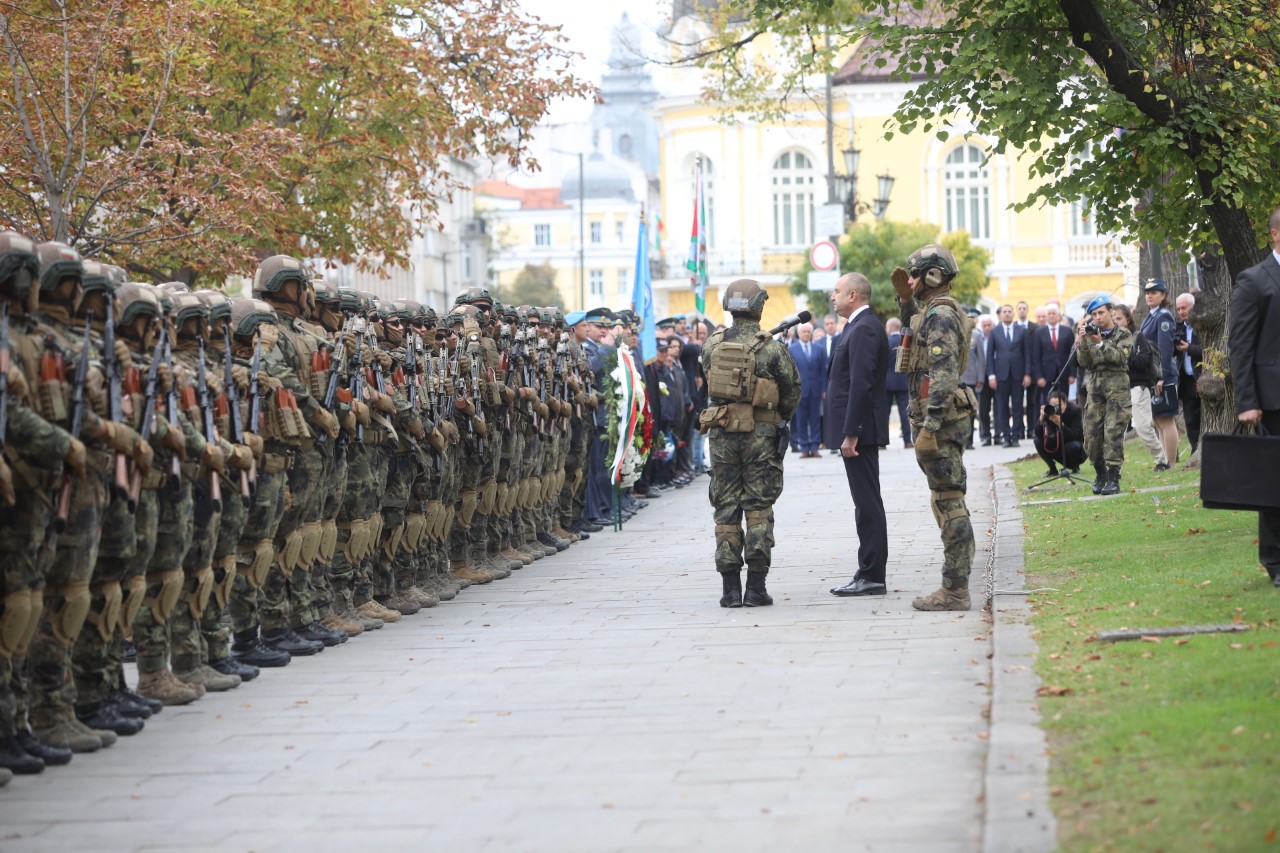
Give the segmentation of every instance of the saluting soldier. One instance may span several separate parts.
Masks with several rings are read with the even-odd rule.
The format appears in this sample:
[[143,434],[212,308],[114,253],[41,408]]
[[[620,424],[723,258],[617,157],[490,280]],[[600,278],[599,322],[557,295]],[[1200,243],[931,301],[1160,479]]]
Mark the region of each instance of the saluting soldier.
[[1094,298],[1085,308],[1092,321],[1083,327],[1077,342],[1077,356],[1080,366],[1088,371],[1088,400],[1085,411],[1085,445],[1097,476],[1093,486],[1093,494],[1112,495],[1118,493],[1124,456],[1124,435],[1130,423],[1132,400],[1129,390],[1129,359],[1132,352],[1132,336],[1128,330],[1115,324],[1111,300],[1105,294]]

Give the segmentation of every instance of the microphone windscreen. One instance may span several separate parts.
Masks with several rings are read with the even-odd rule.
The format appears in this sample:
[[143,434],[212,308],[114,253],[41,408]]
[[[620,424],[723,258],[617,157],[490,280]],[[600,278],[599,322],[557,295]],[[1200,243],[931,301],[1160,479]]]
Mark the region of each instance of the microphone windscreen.
[[799,323],[809,323],[812,319],[812,315],[810,311],[806,310],[799,312],[798,317]]

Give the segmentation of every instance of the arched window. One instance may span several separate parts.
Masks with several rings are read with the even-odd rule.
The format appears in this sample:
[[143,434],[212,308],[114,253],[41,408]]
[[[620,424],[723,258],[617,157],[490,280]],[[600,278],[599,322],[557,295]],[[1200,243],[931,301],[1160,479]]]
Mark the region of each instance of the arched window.
[[797,151],[783,152],[775,161],[772,172],[773,230],[775,246],[805,246],[811,244],[814,238],[814,190],[816,178],[812,162],[804,153]]
[[[715,248],[715,226],[716,218],[715,209],[714,172],[712,160],[705,155],[701,155],[702,174],[706,223],[706,242],[709,250]],[[696,171],[698,160],[698,155],[694,155],[690,160],[689,170],[691,193],[696,179]]]
[[963,145],[949,152],[946,159],[943,178],[946,226],[946,231],[967,230],[974,240],[986,240],[991,238],[990,211],[990,173],[984,162],[984,154],[976,145]]

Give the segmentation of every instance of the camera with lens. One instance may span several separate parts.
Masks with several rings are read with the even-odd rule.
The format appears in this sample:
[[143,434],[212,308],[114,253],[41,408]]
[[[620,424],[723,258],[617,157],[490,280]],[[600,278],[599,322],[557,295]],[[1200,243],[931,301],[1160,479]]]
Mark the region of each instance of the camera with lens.
[[1085,323],[1084,328],[1086,335],[1100,335],[1101,331],[1098,325],[1091,320]]
[[1052,404],[1046,404],[1043,408],[1043,416],[1046,418],[1063,414],[1060,408]]

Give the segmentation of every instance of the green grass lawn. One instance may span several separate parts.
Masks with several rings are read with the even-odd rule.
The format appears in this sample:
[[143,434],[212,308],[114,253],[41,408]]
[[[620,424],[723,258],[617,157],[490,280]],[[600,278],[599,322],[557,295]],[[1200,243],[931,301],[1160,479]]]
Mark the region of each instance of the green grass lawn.
[[[1203,509],[1198,500],[1198,471],[1152,474],[1150,457],[1138,442],[1129,443],[1121,496],[1031,507],[1026,502],[1089,494],[1088,486],[1020,494],[1024,512],[1027,587],[1057,589],[1032,595],[1042,689],[1041,707],[1052,753],[1051,784],[1062,850],[1223,851],[1280,850],[1280,595],[1256,561],[1256,515]],[[1096,641],[1098,630],[1235,622],[1251,626],[1246,633],[1110,643]],[[1038,459],[1012,465],[1020,489],[1039,479],[1045,468]],[[1176,489],[1134,494],[1130,489],[1176,484]]]

